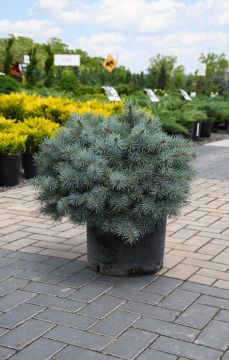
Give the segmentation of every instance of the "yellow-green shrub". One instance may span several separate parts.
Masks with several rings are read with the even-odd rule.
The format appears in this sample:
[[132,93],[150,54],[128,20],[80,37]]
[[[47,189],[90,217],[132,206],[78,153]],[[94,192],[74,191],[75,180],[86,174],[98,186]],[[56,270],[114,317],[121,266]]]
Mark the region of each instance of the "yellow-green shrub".
[[16,155],[20,153],[20,151],[24,151],[25,149],[26,136],[20,134],[15,131],[11,131],[13,132],[0,132],[0,156],[9,156]]
[[123,107],[123,103],[111,103],[94,100],[82,102],[76,102],[70,99],[55,97],[42,97],[35,95],[28,95],[24,93],[13,93],[5,95],[0,95],[0,115],[2,115],[6,118],[24,121],[25,118],[34,117],[42,117],[47,118],[58,123],[64,123],[69,117],[73,113],[85,114],[90,112],[96,115],[100,114],[107,117],[115,113],[120,113]]
[[8,131],[15,125],[15,121],[14,120],[10,120],[5,118],[2,116],[0,116],[0,131]]
[[31,153],[39,151],[39,147],[44,138],[49,138],[53,136],[58,129],[59,128],[59,124],[53,122],[47,119],[38,117],[36,118],[29,118],[24,120],[26,121],[15,124],[17,131],[21,134],[26,136],[25,151]]

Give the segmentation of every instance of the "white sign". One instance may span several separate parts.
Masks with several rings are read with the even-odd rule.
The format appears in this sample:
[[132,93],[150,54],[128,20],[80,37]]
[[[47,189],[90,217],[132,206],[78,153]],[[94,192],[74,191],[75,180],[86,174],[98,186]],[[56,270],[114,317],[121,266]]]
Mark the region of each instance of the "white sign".
[[179,89],[181,95],[184,99],[188,101],[192,101],[192,99],[185,90],[181,89]]
[[104,86],[101,88],[104,90],[107,97],[109,101],[113,102],[117,102],[121,101],[121,99],[118,94],[116,90],[115,91],[114,87]]
[[29,64],[30,63],[30,59],[29,55],[24,55],[24,64]]
[[55,54],[54,57],[54,65],[57,66],[80,66],[80,56],[75,54]]
[[191,92],[190,95],[191,98],[195,98],[196,96],[196,92]]
[[147,95],[151,102],[156,103],[160,102],[159,101],[158,97],[156,96],[153,90],[149,88],[145,88],[144,91]]
[[206,74],[206,65],[205,64],[201,64],[199,67],[199,69],[197,71],[197,75],[200,76],[205,76]]

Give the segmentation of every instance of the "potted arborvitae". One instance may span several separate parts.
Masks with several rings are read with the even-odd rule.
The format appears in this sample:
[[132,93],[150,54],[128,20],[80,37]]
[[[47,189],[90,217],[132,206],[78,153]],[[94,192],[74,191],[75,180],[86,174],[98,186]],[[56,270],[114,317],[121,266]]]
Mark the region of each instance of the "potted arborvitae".
[[88,263],[90,267],[102,273],[121,275],[136,275],[159,271],[163,264],[165,234],[167,218],[176,216],[182,206],[186,204],[189,192],[190,182],[193,176],[192,161],[195,155],[192,145],[189,141],[180,137],[171,137],[162,132],[159,120],[150,116],[146,112],[135,109],[132,104],[128,104],[123,114],[112,116],[108,119],[90,114],[82,116],[75,115],[57,134],[54,138],[44,141],[37,157],[38,176],[35,182],[38,191],[38,198],[41,202],[41,213],[51,216],[56,221],[66,216],[75,224],[87,224]]

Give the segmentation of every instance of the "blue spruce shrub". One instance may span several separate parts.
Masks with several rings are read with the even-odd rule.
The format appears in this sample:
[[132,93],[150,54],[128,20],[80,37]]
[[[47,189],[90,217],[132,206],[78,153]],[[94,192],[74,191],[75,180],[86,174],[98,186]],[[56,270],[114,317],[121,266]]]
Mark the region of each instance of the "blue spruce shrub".
[[84,115],[74,115],[60,130],[54,138],[45,140],[37,157],[38,175],[35,184],[38,190],[38,198],[41,203],[41,212],[55,220],[59,220],[66,216],[75,224],[87,224],[96,226],[99,231],[112,233],[120,236],[132,244],[152,229],[153,225],[163,219],[176,216],[187,201],[190,187],[190,182],[193,177],[192,161],[195,155],[192,145],[189,141],[180,137],[172,137],[163,133],[159,120],[142,111],[138,110],[131,104],[127,104],[123,114],[106,118],[90,114]]

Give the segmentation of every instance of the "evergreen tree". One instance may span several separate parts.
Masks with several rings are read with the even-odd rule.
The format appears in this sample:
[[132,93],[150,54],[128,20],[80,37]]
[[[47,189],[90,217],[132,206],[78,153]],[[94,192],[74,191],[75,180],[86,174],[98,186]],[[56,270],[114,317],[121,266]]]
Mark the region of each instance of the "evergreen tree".
[[160,89],[165,90],[167,86],[167,81],[166,66],[165,62],[162,62],[161,67],[160,65],[160,70],[158,78],[157,88]]
[[28,65],[26,71],[26,80],[29,86],[35,86],[39,78],[38,62],[37,53],[37,47],[34,45],[32,49],[29,52],[30,63]]
[[44,81],[45,86],[49,87],[53,84],[54,78],[54,54],[52,50],[51,44],[47,44],[46,46],[45,44],[45,49],[47,53],[47,57],[44,64],[45,74],[45,83]]
[[56,137],[45,141],[37,158],[38,171],[39,175],[35,182],[39,192],[38,199],[42,202],[41,211],[55,220],[59,220],[67,215],[74,224],[87,224],[96,226],[99,231],[113,233],[132,243],[151,230],[153,225],[163,219],[177,215],[181,207],[186,204],[193,172],[191,161],[194,157],[195,153],[190,142],[180,137],[171,137],[163,133],[158,119],[149,117],[145,112],[136,110],[132,104],[128,104],[123,114],[112,116],[108,119],[90,114],[73,116],[65,127],[61,128]]
[[14,59],[12,51],[12,47],[15,41],[15,37],[12,35],[7,39],[5,41],[5,55],[3,63],[3,70],[5,74],[10,75],[11,65],[13,63],[13,59]]

